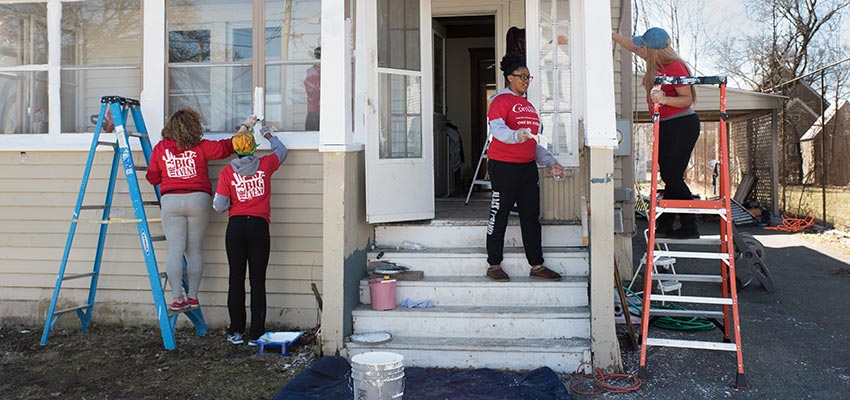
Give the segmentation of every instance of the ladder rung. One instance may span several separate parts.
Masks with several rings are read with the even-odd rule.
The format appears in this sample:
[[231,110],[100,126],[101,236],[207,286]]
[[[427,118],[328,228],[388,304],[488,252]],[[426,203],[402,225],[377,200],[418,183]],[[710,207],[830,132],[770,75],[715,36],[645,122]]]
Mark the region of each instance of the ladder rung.
[[142,202],[143,206],[159,206],[161,202],[157,201],[144,201]]
[[147,136],[146,134],[137,132],[128,132],[127,135],[131,137],[146,138]]
[[653,273],[652,276],[653,280],[675,280],[689,282],[701,282],[722,283],[722,277],[718,275],[709,275],[687,274],[675,274],[657,273]]
[[104,205],[82,205],[80,208],[80,210],[101,210],[106,208],[106,206]]
[[671,208],[698,209],[725,209],[725,205],[723,201],[717,200],[663,200],[663,199],[658,202],[658,207]]
[[70,280],[82,278],[92,276],[96,273],[92,271],[93,272],[82,273],[63,276],[62,280]]
[[656,216],[657,216],[663,213],[696,214],[707,215],[715,215],[726,216],[726,209],[702,208],[685,208],[663,207],[656,207]]
[[664,295],[650,294],[650,301],[664,301],[703,304],[732,305],[732,298],[710,297],[684,296],[672,295]]
[[156,242],[165,241],[166,239],[167,238],[163,235],[159,235],[161,236],[151,236],[150,238],[152,242]]
[[700,341],[678,340],[671,339],[650,338],[646,338],[646,345],[651,346],[659,346],[670,347],[687,348],[711,350],[737,351],[737,347],[735,343],[729,343]]
[[651,317],[659,316],[674,317],[693,317],[711,319],[719,319],[724,318],[724,313],[721,311],[695,310],[686,310],[664,309],[651,309],[650,314]]
[[142,166],[136,165],[134,167],[136,171],[147,171],[148,169],[148,167],[146,166]]
[[91,307],[91,304],[86,304],[79,306],[65,309],[57,311],[54,312],[54,316],[57,316],[65,313],[68,312],[86,308]]
[[728,261],[729,257],[728,253],[695,252],[679,251],[673,251],[657,250],[653,252],[654,256],[662,256],[677,258],[709,259],[714,259]]
[[117,148],[117,143],[112,142],[98,141],[98,145],[105,146],[109,146],[113,148]]
[[659,244],[682,244],[705,245],[720,245],[721,241],[719,235],[702,235],[697,239],[683,239],[661,238],[656,238],[655,242]]
[[[115,218],[111,218],[106,220],[92,220],[72,219],[72,222],[83,222],[99,224],[128,223],[136,223],[141,222],[141,219],[135,219]],[[159,222],[162,220],[159,218],[150,218],[146,220],[149,222]]]

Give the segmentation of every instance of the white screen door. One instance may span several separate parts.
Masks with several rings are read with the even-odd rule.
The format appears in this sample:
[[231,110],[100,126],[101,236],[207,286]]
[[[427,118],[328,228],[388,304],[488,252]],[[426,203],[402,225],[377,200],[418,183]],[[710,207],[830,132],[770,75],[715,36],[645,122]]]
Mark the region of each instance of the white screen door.
[[369,106],[366,113],[366,200],[367,222],[375,223],[434,218],[433,100],[430,0],[367,0],[366,53],[360,53],[372,58],[364,72],[369,75],[366,89]]

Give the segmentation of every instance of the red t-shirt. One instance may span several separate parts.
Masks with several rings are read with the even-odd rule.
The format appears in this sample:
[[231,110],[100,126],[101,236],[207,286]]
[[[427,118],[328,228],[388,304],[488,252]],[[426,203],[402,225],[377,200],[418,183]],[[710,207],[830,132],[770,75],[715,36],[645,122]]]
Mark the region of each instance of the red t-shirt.
[[[514,130],[522,128],[530,128],[532,135],[536,136],[540,128],[540,121],[535,108],[525,97],[509,93],[504,93],[495,97],[491,103],[488,114],[488,120],[503,119],[507,127]],[[506,162],[519,163],[526,163],[534,161],[537,143],[536,138],[530,139],[522,143],[510,144],[505,143],[493,137],[487,152],[489,159]]]
[[[689,76],[690,74],[685,64],[679,61],[676,61],[659,67],[655,76],[675,76],[679,77],[684,76]],[[673,107],[666,105],[661,105],[659,112],[661,119],[665,119],[678,114],[690,108],[690,106],[681,108],[677,107]],[[675,85],[661,85],[661,89],[667,97],[678,97],[678,94],[675,89],[677,87],[689,86],[685,84],[679,84]],[[648,95],[647,97],[647,102],[650,114],[653,112],[653,104]]]
[[279,169],[281,163],[275,153],[260,158],[260,164],[256,173],[251,176],[243,176],[234,171],[233,167],[229,165],[220,172],[217,186],[216,194],[229,197],[230,201],[229,216],[247,215],[261,217],[270,223],[270,210],[271,178],[273,173]]
[[160,185],[160,190],[163,195],[176,190],[187,191],[202,191],[212,195],[212,186],[208,174],[208,161],[225,158],[234,153],[233,147],[230,138],[215,141],[203,139],[197,146],[183,150],[178,150],[176,141],[171,138],[163,138],[154,148],[152,152],[146,178],[153,185]]

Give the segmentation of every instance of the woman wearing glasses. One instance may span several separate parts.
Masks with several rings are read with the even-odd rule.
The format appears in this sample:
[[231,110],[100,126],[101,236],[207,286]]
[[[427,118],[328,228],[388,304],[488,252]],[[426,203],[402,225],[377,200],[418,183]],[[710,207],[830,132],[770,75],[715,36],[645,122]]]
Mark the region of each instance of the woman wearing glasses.
[[536,136],[543,130],[535,107],[525,98],[528,86],[532,79],[523,56],[517,53],[510,53],[501,60],[500,67],[505,78],[507,87],[493,97],[488,114],[489,128],[492,139],[488,148],[488,170],[492,187],[491,207],[487,230],[488,269],[486,275],[489,279],[502,282],[510,280],[500,265],[503,259],[504,238],[509,215],[514,204],[518,206],[520,222],[525,253],[531,267],[530,278],[556,281],[562,279],[559,274],[543,266],[541,238],[541,226],[539,222],[540,200],[537,165],[552,168],[553,175],[562,177],[566,172],[549,151],[537,144]]

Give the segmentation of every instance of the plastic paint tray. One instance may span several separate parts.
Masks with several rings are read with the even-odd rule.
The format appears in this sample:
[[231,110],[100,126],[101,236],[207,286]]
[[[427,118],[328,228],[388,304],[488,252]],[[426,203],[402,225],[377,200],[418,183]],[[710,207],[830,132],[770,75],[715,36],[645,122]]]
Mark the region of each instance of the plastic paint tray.
[[302,336],[304,332],[267,332],[261,336],[256,340],[259,347],[259,354],[264,354],[265,348],[266,346],[275,347],[281,347],[281,355],[288,355],[287,349],[288,345],[292,344]]

